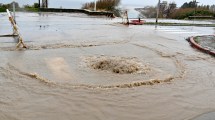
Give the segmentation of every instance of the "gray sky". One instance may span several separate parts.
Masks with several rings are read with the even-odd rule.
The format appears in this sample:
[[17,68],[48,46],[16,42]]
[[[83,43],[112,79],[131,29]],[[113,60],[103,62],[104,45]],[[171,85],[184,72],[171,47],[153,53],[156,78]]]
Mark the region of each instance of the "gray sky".
[[[54,7],[58,8],[62,6],[64,8],[79,8],[86,2],[95,1],[93,0],[49,0],[49,7]],[[128,7],[126,6],[133,7],[141,7],[149,5],[153,5],[153,6],[157,4],[158,0],[121,0],[122,2],[122,6]],[[215,4],[215,0],[197,0],[199,3],[199,5],[203,4],[204,5],[210,5]],[[38,0],[15,0],[16,1],[20,4],[22,5],[25,4],[33,4],[34,2],[38,2]],[[171,2],[175,1],[173,2],[177,3],[177,6],[180,7],[184,2],[188,2],[192,0],[165,0],[169,2]],[[0,3],[9,3],[13,1],[13,0],[0,0]]]

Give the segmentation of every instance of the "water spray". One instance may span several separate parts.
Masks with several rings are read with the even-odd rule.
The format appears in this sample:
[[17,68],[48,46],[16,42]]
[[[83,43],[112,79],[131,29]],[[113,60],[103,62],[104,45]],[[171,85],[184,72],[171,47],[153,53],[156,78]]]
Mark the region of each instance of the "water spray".
[[15,1],[13,1],[13,15],[14,21],[16,21],[15,16],[16,18],[15,11]]

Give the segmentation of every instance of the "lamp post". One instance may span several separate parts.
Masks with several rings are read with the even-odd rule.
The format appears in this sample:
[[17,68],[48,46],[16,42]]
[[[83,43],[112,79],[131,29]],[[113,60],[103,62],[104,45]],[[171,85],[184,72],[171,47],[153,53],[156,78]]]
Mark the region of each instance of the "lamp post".
[[194,20],[192,21],[195,21],[196,15],[197,4],[200,3],[195,0],[193,0],[194,6],[194,19],[193,17]]
[[96,9],[97,1],[95,0],[94,3],[94,11],[96,11]]
[[15,1],[13,1],[13,15],[14,21],[16,21],[15,18]]
[[194,16],[196,14],[197,4],[200,3],[195,0],[193,0],[195,6],[193,7],[195,7]]
[[48,8],[48,0],[46,0],[46,8]]
[[215,13],[215,5],[212,6],[213,13]]
[[40,9],[40,3],[41,5],[40,1],[41,0],[38,0],[38,6]]
[[160,0],[158,0],[157,10],[156,21],[156,26],[157,28],[159,14],[160,2]]

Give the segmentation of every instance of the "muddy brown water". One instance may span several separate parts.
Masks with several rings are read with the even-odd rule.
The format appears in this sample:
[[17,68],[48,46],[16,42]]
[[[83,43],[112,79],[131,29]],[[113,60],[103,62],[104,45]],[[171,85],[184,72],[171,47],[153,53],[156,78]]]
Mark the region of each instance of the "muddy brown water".
[[[215,34],[214,28],[194,27],[167,27],[163,26],[156,29],[154,26],[124,26],[117,23],[121,19],[113,19],[91,17],[81,14],[53,13],[40,14],[32,13],[17,13],[17,20],[20,30],[25,42],[28,46],[28,50],[19,49],[15,49],[15,38],[11,37],[1,37],[0,40],[0,101],[0,119],[15,120],[56,120],[60,119],[65,120],[69,120],[73,119],[78,120],[102,120],[117,120],[121,119],[128,120],[134,119],[139,120],[165,120],[169,119],[180,120],[188,120],[197,119],[198,116],[205,115],[207,119],[214,115],[207,117],[207,113],[214,113],[215,109],[215,63],[214,58],[197,50],[193,49],[185,39],[191,36]],[[0,19],[0,34],[4,35],[12,32],[11,27],[6,15],[3,12]],[[114,68],[122,72],[113,72]],[[124,71],[134,70],[134,72],[126,72]]]

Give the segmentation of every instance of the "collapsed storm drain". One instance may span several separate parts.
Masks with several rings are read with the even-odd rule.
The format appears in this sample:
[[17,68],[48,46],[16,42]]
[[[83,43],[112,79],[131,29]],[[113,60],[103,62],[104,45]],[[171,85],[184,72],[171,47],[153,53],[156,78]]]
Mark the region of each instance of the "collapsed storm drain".
[[117,57],[99,56],[98,57],[94,56],[93,57],[89,57],[85,58],[85,62],[87,63],[87,66],[93,69],[98,70],[111,72],[117,74],[129,74],[142,73],[146,74],[151,70],[148,64],[144,64],[135,58]]

